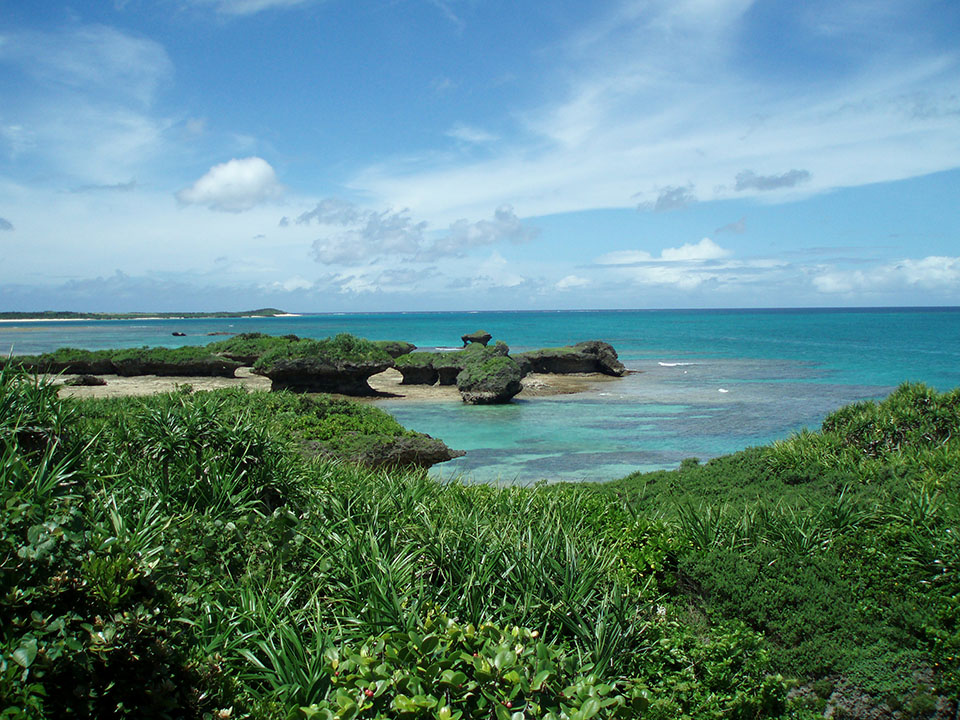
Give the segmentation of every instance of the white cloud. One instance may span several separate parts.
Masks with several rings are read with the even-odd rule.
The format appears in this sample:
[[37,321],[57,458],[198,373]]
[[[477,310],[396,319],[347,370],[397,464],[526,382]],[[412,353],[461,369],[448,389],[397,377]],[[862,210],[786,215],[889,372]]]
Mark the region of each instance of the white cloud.
[[305,290],[313,287],[313,283],[299,275],[296,275],[285,280],[272,283],[271,287],[274,289],[279,289],[288,292],[299,290]]
[[0,136],[11,160],[30,169],[31,174],[62,183],[65,175],[70,185],[109,184],[136,175],[146,162],[161,155],[170,121],[153,113],[153,106],[160,89],[166,86],[173,74],[173,65],[164,48],[156,42],[100,25],[83,25],[56,32],[15,32],[5,35],[0,46],[0,72],[25,75],[30,82],[14,82],[6,92]]
[[0,61],[13,62],[40,83],[49,88],[79,90],[86,95],[97,94],[114,99],[121,97],[146,106],[152,102],[158,88],[172,76],[173,65],[163,46],[154,41],[127,34],[108,26],[87,25],[60,32],[45,33],[25,32],[5,36],[0,46]]
[[694,262],[719,259],[729,255],[730,251],[719,246],[709,238],[704,238],[697,244],[685,244],[677,248],[666,248],[661,253],[661,258],[665,261],[671,261]]
[[687,243],[677,247],[664,248],[657,257],[644,250],[624,250],[604,254],[594,261],[594,265],[635,284],[662,286],[671,286],[681,290],[689,290],[708,284],[717,287],[731,288],[755,283],[781,273],[788,264],[783,261],[766,258],[754,258],[742,260],[729,259],[731,251],[718,245],[709,238],[703,238],[697,243]]
[[504,204],[497,208],[491,220],[481,220],[471,223],[464,219],[458,220],[450,225],[446,234],[432,244],[428,251],[432,254],[456,254],[472,247],[495,244],[505,241],[520,243],[531,241],[539,235],[539,230],[523,223],[509,204]]
[[554,286],[556,289],[561,291],[584,287],[590,284],[590,280],[586,278],[572,274],[564,277],[557,281]]
[[[960,166],[960,115],[934,111],[937,107],[955,107],[960,54],[905,51],[911,36],[870,29],[876,41],[867,54],[851,54],[847,70],[815,83],[756,69],[739,51],[756,31],[748,17],[751,0],[644,1],[615,3],[614,10],[557,53],[552,87],[560,86],[562,94],[534,107],[508,108],[519,125],[493,146],[493,154],[471,163],[439,154],[400,158],[362,169],[349,183],[384,206],[405,207],[432,222],[448,222],[511,201],[531,216],[634,205],[637,189],[660,188],[646,201],[651,208],[681,207],[696,197],[699,202],[753,196],[779,201],[840,188],[913,177]],[[916,112],[918,93],[933,111]],[[843,33],[856,34],[863,30],[850,24]]]
[[525,282],[526,278],[514,270],[515,266],[508,261],[498,251],[493,251],[488,257],[476,266],[476,273],[470,280],[470,284],[474,287],[499,287],[510,288],[519,286]]
[[278,8],[286,8],[315,3],[317,0],[193,0],[196,4],[215,5],[219,12],[230,15],[251,15],[266,10]]
[[730,251],[718,245],[709,238],[704,238],[696,244],[687,243],[677,248],[664,248],[658,257],[654,257],[648,252],[640,250],[632,250],[616,251],[605,254],[595,260],[595,264],[616,266],[659,263],[694,263],[720,259],[731,255]]
[[250,157],[241,159],[234,159],[214,166],[191,186],[179,191],[175,196],[180,203],[187,205],[193,204],[202,205],[214,210],[237,213],[250,209],[262,203],[278,197],[282,192],[282,186],[278,183],[274,169],[264,159],[257,157]]
[[819,292],[831,294],[860,293],[881,293],[912,288],[916,289],[931,290],[951,289],[960,291],[960,257],[930,256],[919,259],[905,259],[868,269],[846,270],[833,268],[820,270],[812,279],[813,285]]
[[450,128],[446,133],[447,136],[466,143],[475,144],[484,144],[493,142],[499,139],[498,136],[479,128],[461,123],[459,123]]

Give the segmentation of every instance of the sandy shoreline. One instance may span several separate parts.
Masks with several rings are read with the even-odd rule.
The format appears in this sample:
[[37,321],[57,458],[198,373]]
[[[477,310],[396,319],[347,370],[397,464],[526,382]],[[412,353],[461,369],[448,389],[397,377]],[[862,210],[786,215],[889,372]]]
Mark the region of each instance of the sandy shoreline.
[[[270,390],[270,379],[252,374],[248,367],[238,369],[236,378],[206,377],[163,377],[152,375],[129,377],[110,375],[101,376],[108,382],[105,386],[63,386],[60,391],[60,396],[77,398],[136,396],[175,391],[178,386],[189,385],[195,390],[209,390],[234,387],[242,387],[248,390]],[[350,399],[374,403],[383,399],[419,402],[461,402],[460,395],[455,386],[400,385],[402,375],[394,368],[369,378],[369,384],[381,395],[370,397]],[[598,373],[584,373],[557,375],[532,373],[522,380],[524,389],[517,397],[523,399],[580,393],[619,379]],[[59,382],[71,379],[74,375],[61,375]]]
[[93,316],[87,317],[53,318],[0,318],[0,323],[38,323],[61,322],[83,322],[113,320],[158,321],[201,320],[257,319],[285,318],[294,317],[302,317],[302,314],[288,313],[281,313],[269,316],[243,315],[216,317],[197,317],[175,316],[168,317],[152,316],[144,316],[109,318],[105,318]]

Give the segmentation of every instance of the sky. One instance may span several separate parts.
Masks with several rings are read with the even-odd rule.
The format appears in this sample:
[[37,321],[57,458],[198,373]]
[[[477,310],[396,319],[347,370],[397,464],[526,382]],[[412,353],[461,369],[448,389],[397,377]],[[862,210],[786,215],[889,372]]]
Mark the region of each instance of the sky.
[[944,0],[550,0],[0,0],[0,310],[158,311],[233,310],[272,306],[293,312],[960,305],[960,2]]

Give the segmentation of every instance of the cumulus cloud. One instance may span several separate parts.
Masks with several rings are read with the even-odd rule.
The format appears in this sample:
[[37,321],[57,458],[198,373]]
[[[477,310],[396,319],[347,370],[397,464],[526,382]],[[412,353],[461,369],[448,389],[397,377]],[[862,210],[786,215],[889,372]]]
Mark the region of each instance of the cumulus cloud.
[[13,231],[14,227],[12,223],[8,220],[6,218],[0,217],[0,231]]
[[735,190],[739,192],[748,190],[767,191],[794,187],[799,184],[809,181],[812,174],[806,170],[792,169],[779,175],[759,175],[752,171],[748,170],[741,171],[736,177]]
[[345,208],[334,209],[328,219],[317,218],[322,225],[349,226],[346,230],[315,240],[313,244],[314,257],[319,262],[330,264],[360,264],[385,254],[392,255],[416,255],[425,243],[426,221],[416,222],[408,215],[406,210],[398,212],[390,211],[379,212],[365,211],[352,207],[357,213],[356,218],[348,219],[344,213],[349,211]]
[[905,259],[867,269],[847,270],[832,268],[823,269],[812,278],[813,285],[820,292],[829,294],[860,293],[872,293],[911,288],[930,290],[949,289],[960,290],[960,257],[938,256],[929,256],[919,259]]
[[[336,198],[327,198],[296,218],[297,225],[315,223],[334,230],[313,242],[314,258],[321,263],[362,264],[386,255],[420,261],[438,257],[463,255],[473,248],[497,244],[502,242],[521,243],[530,241],[538,235],[539,230],[523,223],[510,205],[502,205],[495,210],[492,218],[471,222],[463,218],[450,224],[446,231],[432,240],[428,235],[428,222],[413,219],[407,210],[373,211]],[[289,219],[283,218],[280,225],[289,225]]]
[[720,259],[729,255],[730,251],[721,247],[709,238],[705,238],[695,244],[685,244],[677,248],[666,248],[661,253],[661,257],[664,261],[697,262]]
[[238,158],[214,166],[191,186],[180,191],[176,195],[177,200],[184,205],[202,205],[214,210],[236,213],[248,210],[262,203],[277,197],[282,193],[282,186],[278,183],[274,169],[264,159],[258,157]]

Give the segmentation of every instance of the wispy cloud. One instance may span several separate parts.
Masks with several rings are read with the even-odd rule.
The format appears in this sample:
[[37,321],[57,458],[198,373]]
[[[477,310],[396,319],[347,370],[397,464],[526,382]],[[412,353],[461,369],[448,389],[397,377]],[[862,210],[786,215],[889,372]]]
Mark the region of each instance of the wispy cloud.
[[740,171],[736,177],[735,190],[739,192],[747,190],[756,190],[761,192],[794,187],[811,179],[810,171],[793,169],[778,175],[761,175],[749,170]]
[[498,136],[480,128],[461,123],[459,123],[450,128],[446,133],[447,136],[466,143],[475,144],[484,144],[493,142],[499,139]]
[[316,4],[324,0],[190,0],[197,5],[215,6],[218,12],[228,15],[244,16],[251,15],[268,10],[288,8]]
[[746,230],[746,217],[741,217],[738,221],[732,222],[715,229],[714,234],[718,234],[727,232],[737,234],[743,234]]
[[109,184],[92,184],[84,185],[71,189],[70,193],[79,194],[97,192],[130,192],[136,189],[137,183],[134,178],[126,182]]
[[638,204],[638,209],[645,210],[652,210],[655,212],[665,212],[684,208],[696,202],[696,198],[692,191],[692,186],[675,187],[669,186],[659,190],[656,200],[651,202],[646,202]]
[[159,90],[169,84],[174,67],[164,48],[157,42],[101,25],[85,25],[52,32],[21,31],[4,34],[0,40],[0,66],[4,73],[29,77],[32,82],[16,84],[5,102],[0,138],[12,160],[56,177],[65,175],[92,184],[110,184],[119,175],[133,175],[144,162],[159,155],[170,121],[153,111]]
[[[648,202],[663,209],[684,205],[695,194],[700,202],[736,197],[775,196],[773,191],[812,194],[837,188],[908,178],[960,165],[960,115],[919,115],[904,107],[904,99],[921,92],[931,107],[956,105],[955,79],[960,69],[960,54],[902,52],[909,39],[893,32],[896,19],[884,16],[869,51],[843,57],[849,68],[813,85],[800,76],[767,75],[746,63],[740,49],[749,39],[751,0],[618,2],[605,17],[587,27],[564,48],[557,49],[554,84],[562,93],[535,106],[510,108],[519,125],[505,130],[492,155],[470,163],[433,154],[365,167],[349,183],[386,206],[405,207],[434,222],[474,215],[482,208],[510,202],[530,216],[607,207],[631,207],[637,187],[661,188]],[[857,26],[840,17],[830,22],[842,32],[857,33]],[[799,44],[818,30],[799,24]],[[834,45],[810,42],[811,47],[834,53]]]
[[867,269],[848,270],[833,268],[823,269],[813,277],[812,281],[817,290],[823,293],[834,294],[861,293],[872,294],[883,293],[911,288],[918,288],[927,290],[950,289],[960,294],[960,257],[942,256],[929,256],[924,258],[914,259],[908,258]]

